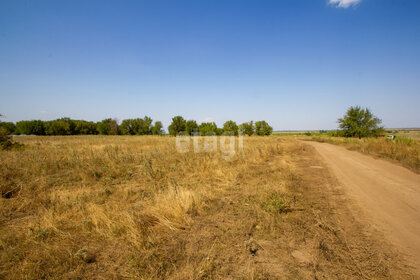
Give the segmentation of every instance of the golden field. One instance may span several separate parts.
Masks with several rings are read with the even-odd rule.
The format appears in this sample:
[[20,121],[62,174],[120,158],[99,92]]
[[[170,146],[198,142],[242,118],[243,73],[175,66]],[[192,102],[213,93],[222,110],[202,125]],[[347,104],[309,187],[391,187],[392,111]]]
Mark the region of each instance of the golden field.
[[14,139],[25,145],[22,149],[0,152],[0,185],[2,196],[0,203],[0,278],[5,279],[315,279],[407,279],[401,258],[394,251],[366,233],[332,191],[335,181],[316,156],[313,148],[292,138],[276,137],[244,137],[243,151],[226,160],[219,151],[208,153],[177,153],[174,138],[165,136],[59,136],[53,137],[18,137]]

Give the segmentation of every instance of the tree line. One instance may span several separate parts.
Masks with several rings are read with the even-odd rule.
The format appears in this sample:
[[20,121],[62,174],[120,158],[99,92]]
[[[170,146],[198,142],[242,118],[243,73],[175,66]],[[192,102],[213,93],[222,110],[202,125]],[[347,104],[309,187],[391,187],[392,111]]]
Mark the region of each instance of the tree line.
[[62,118],[50,121],[33,120],[27,121],[20,121],[15,124],[11,122],[0,122],[0,128],[7,131],[8,134],[23,135],[93,135],[97,134],[104,135],[160,135],[164,134],[162,122],[158,121],[153,123],[152,119],[147,116],[143,118],[129,119],[123,120],[121,124],[118,124],[118,121],[114,119],[108,118],[98,122],[94,122],[82,120],[75,120],[68,118]]
[[181,116],[176,116],[172,118],[172,123],[168,128],[169,134],[175,136],[180,134],[187,135],[232,135],[236,136],[240,134],[243,135],[256,135],[263,136],[270,135],[273,130],[271,126],[265,121],[259,121],[254,123],[253,121],[243,123],[238,126],[234,121],[230,120],[225,122],[222,128],[218,128],[214,122],[204,122],[199,125],[195,120],[186,120]]
[[[68,118],[64,118],[48,121],[37,120],[21,121],[16,123],[10,122],[0,122],[0,128],[5,131],[10,135],[93,135],[97,134],[102,135],[161,135],[165,134],[161,121],[154,121],[149,117],[145,116],[144,118],[126,119],[119,124],[117,120],[108,118],[98,122],[94,122],[82,120],[75,120]],[[186,120],[181,116],[174,116],[168,129],[170,134],[175,136],[180,134],[187,135],[250,135],[258,135],[262,136],[271,134],[273,130],[271,126],[265,121],[247,122],[237,125],[235,121],[230,120],[224,123],[222,128],[218,128],[214,122],[206,122],[199,124],[194,120]]]

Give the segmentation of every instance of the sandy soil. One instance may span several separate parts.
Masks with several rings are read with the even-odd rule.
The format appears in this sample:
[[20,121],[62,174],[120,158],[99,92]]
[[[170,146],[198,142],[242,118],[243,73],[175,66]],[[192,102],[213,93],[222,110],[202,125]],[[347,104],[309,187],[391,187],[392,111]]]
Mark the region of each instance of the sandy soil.
[[420,275],[420,175],[414,173],[405,168],[381,159],[377,159],[339,146],[325,143],[309,142],[319,153],[332,173],[336,176],[346,195],[349,199],[355,212],[362,213],[364,215],[357,215],[363,224],[373,225],[375,229],[381,231],[398,250],[406,256],[408,260]]

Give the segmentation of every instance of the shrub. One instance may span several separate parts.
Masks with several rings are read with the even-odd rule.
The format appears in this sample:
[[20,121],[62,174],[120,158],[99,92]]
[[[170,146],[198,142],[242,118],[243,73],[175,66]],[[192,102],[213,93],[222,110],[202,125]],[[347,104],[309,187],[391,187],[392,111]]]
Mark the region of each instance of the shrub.
[[18,147],[23,146],[13,141],[12,137],[8,135],[8,131],[1,127],[0,128],[0,150],[7,150]]

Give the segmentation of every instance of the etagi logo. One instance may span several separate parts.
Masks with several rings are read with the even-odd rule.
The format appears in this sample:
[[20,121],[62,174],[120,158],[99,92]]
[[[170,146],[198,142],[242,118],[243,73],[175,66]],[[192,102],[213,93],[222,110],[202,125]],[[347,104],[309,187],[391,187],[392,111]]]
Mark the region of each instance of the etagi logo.
[[197,133],[191,136],[180,133],[176,138],[176,146],[177,152],[182,153],[186,153],[190,152],[192,145],[193,153],[208,153],[217,152],[220,148],[221,155],[224,159],[228,160],[232,158],[235,154],[243,151],[243,135],[235,136],[229,136],[225,135],[221,136],[201,136]]

